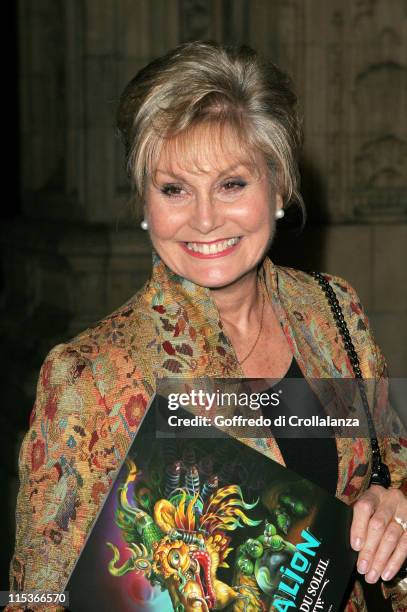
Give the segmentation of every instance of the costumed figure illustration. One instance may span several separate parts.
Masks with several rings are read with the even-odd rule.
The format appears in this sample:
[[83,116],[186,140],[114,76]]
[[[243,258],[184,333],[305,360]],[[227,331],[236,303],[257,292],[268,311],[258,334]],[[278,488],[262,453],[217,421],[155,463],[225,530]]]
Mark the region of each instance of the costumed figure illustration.
[[[114,553],[107,568],[113,576],[122,576],[132,571],[144,575],[151,584],[167,589],[175,612],[189,612],[230,609],[236,612],[266,612],[266,604],[276,587],[277,570],[281,563],[286,563],[295,551],[295,546],[279,535],[273,523],[249,516],[259,503],[259,497],[250,503],[244,499],[241,487],[236,484],[221,485],[222,480],[215,474],[203,476],[195,463],[177,459],[167,464],[166,469],[150,469],[147,483],[133,459],[126,459],[127,477],[118,488],[115,521],[128,545],[129,558],[121,562],[119,549],[112,543],[107,543]],[[306,515],[307,508],[289,495],[281,495],[272,517],[283,525],[281,514],[286,518],[285,528],[295,507],[297,517]],[[242,528],[253,529],[253,536],[235,548],[231,544],[231,533]],[[232,585],[219,578],[218,571],[230,567],[228,556],[235,551]]]

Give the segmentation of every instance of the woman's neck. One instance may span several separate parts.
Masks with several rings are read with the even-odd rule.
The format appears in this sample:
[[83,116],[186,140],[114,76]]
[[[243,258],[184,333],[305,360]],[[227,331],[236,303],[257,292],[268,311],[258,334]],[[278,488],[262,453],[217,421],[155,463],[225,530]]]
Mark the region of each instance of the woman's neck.
[[254,322],[257,321],[261,308],[261,296],[258,290],[257,269],[251,271],[231,285],[217,289],[211,289],[211,294],[218,309],[223,323],[229,327],[237,329],[240,333],[245,334],[249,332]]

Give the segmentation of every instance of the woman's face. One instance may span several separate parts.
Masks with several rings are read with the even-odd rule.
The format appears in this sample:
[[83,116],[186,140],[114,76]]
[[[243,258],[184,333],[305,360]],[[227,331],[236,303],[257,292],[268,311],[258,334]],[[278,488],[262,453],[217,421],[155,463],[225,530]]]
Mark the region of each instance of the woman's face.
[[195,128],[194,137],[199,146],[187,151],[188,164],[182,163],[176,143],[170,141],[157,163],[154,179],[146,182],[145,217],[148,221],[151,240],[156,251],[167,266],[179,275],[199,285],[211,288],[219,288],[229,286],[254,270],[268,249],[274,229],[275,209],[282,206],[282,199],[272,188],[263,155],[257,154],[255,168],[249,158],[241,152],[236,156],[234,147],[225,145],[225,139],[220,140],[220,131],[213,128],[209,138],[207,129],[199,138]]

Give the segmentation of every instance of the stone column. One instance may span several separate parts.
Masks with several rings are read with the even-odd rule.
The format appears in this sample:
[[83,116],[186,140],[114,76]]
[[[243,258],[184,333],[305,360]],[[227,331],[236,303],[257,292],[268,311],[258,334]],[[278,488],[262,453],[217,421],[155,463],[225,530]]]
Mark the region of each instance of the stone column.
[[249,42],[292,75],[302,108],[305,138],[302,166],[303,189],[311,225],[300,238],[280,235],[278,254],[284,262],[303,267],[316,267],[345,277],[355,286],[369,314],[376,337],[386,356],[393,376],[405,376],[407,372],[407,300],[405,264],[407,260],[407,78],[407,9],[404,0],[395,0],[390,4],[384,0],[330,0],[326,1],[302,0],[255,0],[250,3]]
[[74,334],[108,313],[132,295],[143,283],[150,269],[150,249],[145,235],[139,228],[140,213],[136,212],[125,174],[122,145],[115,133],[115,114],[119,95],[127,81],[143,64],[178,43],[178,13],[164,0],[117,1],[113,0],[37,0],[21,0],[19,4],[22,178],[23,215],[11,223],[1,235],[6,255],[6,302],[10,303],[18,294],[22,317],[33,323],[39,311],[52,313],[56,326],[45,320],[29,333],[47,338],[43,344],[48,345]]

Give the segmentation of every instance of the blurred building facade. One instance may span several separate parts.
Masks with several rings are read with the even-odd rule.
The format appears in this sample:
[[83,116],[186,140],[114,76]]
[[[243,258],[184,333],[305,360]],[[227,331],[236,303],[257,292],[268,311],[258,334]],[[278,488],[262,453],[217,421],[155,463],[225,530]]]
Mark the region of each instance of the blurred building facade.
[[305,146],[302,167],[305,199],[311,223],[302,236],[279,237],[275,260],[305,268],[313,268],[344,276],[356,287],[394,376],[407,375],[407,112],[407,10],[405,0],[381,0],[74,0],[19,0],[19,21],[22,214],[8,223],[0,236],[4,255],[4,280],[2,340],[14,359],[8,364],[10,397],[20,397],[26,421],[40,363],[51,346],[77,333],[127,300],[147,278],[150,267],[150,247],[138,224],[140,213],[135,213],[125,172],[122,146],[115,134],[115,114],[118,98],[126,82],[147,62],[183,41],[210,38],[227,44],[246,43],[267,56],[292,76],[304,117]]
[[318,263],[320,269],[345,276],[356,286],[394,372],[401,375],[407,361],[407,343],[400,342],[400,332],[407,334],[407,287],[404,264],[407,259],[407,14],[404,0],[393,0],[390,12],[386,0],[343,1],[263,0],[74,0],[68,3],[61,0],[20,1],[20,69],[23,215],[12,223],[2,240],[6,250],[6,294],[33,318],[54,317],[55,340],[74,334],[118,306],[134,293],[149,273],[150,250],[134,216],[124,164],[121,141],[115,136],[114,121],[117,100],[124,86],[140,67],[182,41],[211,38],[224,43],[248,43],[291,74],[301,104],[305,136],[303,176],[306,203],[311,221],[309,233],[322,233],[318,251],[310,246],[298,254],[305,263]]

